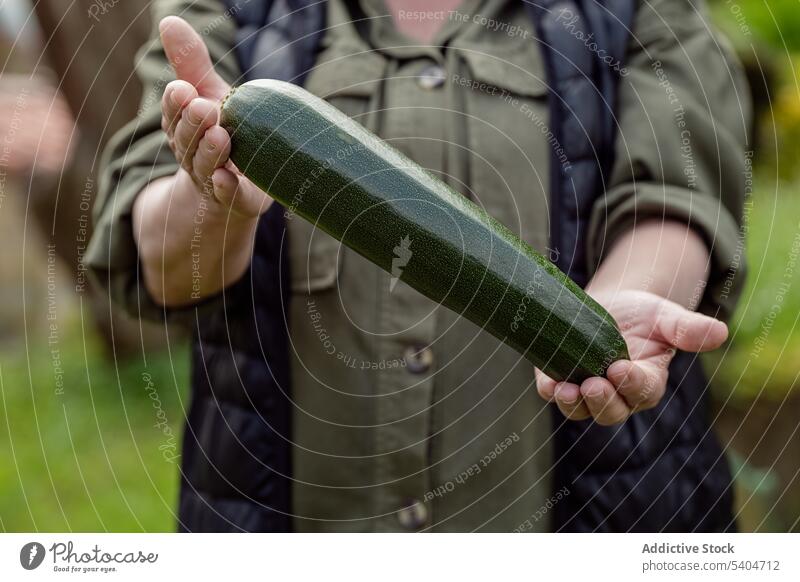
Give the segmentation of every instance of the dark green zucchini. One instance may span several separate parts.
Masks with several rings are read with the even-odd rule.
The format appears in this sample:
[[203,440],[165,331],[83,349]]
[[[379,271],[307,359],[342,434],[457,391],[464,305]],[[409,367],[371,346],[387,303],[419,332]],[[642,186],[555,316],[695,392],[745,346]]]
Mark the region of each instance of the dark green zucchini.
[[628,357],[626,345],[612,317],[551,263],[473,203],[450,188],[331,105],[293,84],[272,80],[258,80],[233,89],[222,105],[221,124],[232,137],[231,159],[246,176],[285,207],[310,222],[426,296],[464,316],[515,349],[556,380],[579,381],[592,376],[603,376],[611,362]]

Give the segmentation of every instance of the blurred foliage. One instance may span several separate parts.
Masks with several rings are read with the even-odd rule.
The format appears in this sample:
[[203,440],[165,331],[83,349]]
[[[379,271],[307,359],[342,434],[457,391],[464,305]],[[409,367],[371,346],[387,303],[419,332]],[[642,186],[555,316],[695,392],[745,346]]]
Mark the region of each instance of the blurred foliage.
[[800,158],[800,4],[795,0],[712,0],[710,4],[713,21],[727,35],[744,65],[751,87],[758,116],[756,120],[756,151],[761,164],[761,176],[768,178],[776,176],[783,180],[792,180],[800,176],[797,162]]
[[[57,392],[51,346],[41,339],[0,351],[0,473],[0,531],[174,531],[178,478],[177,462],[166,460],[164,453],[172,450],[156,415],[161,407],[178,446],[181,441],[185,390],[188,383],[188,350],[184,348],[149,356],[146,364],[139,358],[115,365],[90,328],[73,319],[61,322],[62,334],[58,346],[63,378],[63,395]],[[148,390],[148,377],[153,387]]]
[[719,397],[744,399],[765,398],[780,401],[788,391],[797,390],[800,355],[800,236],[800,182],[771,184],[764,180],[757,180],[751,203],[745,213],[747,229],[746,252],[748,271],[747,282],[730,328],[731,340],[726,348],[709,356],[707,368],[719,390]]
[[800,393],[798,386],[800,351],[800,233],[800,52],[800,4],[795,0],[714,0],[711,4],[713,18],[731,40],[744,65],[752,90],[756,113],[754,142],[756,155],[754,186],[745,213],[746,254],[749,272],[747,282],[730,327],[732,338],[725,348],[705,358],[716,402],[715,425],[725,447],[736,483],[737,514],[742,531],[797,531],[800,526],[800,458],[795,454],[799,445]]
[[[771,101],[772,109],[770,113],[762,117],[760,131],[764,149],[762,159],[770,165],[771,173],[783,179],[792,179],[800,177],[800,111],[800,53],[784,58],[784,66],[781,71],[778,87],[774,90],[774,96]],[[797,19],[800,20],[800,5],[799,3]],[[763,174],[767,174],[766,168]]]
[[732,41],[746,68],[756,69],[749,75],[752,86],[760,81],[769,84],[764,90],[767,108],[761,111],[756,121],[757,142],[754,186],[745,213],[746,254],[748,267],[747,283],[731,326],[731,341],[724,353],[715,353],[708,358],[708,367],[720,397],[747,400],[759,398],[779,400],[797,388],[796,363],[800,357],[800,329],[797,324],[800,311],[800,264],[795,265],[800,234],[800,60],[800,5],[797,0],[710,0],[710,5],[714,21]]
[[798,17],[798,0],[708,0],[715,23],[731,36],[753,37],[758,40],[779,48],[783,51],[800,51],[800,17]]
[[800,460],[796,453],[800,440],[798,421],[800,417],[800,324],[800,178],[790,182],[775,180],[768,168],[763,166],[756,169],[757,179],[745,213],[748,278],[730,327],[730,341],[724,348],[707,355],[705,362],[715,400],[715,425],[727,454],[735,480],[739,527],[744,531],[785,531],[798,528],[800,513]]

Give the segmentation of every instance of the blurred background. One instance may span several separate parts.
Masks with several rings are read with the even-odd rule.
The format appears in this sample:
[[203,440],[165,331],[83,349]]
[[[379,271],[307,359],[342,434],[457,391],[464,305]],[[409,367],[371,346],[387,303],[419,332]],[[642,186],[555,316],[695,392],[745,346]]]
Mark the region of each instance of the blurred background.
[[[97,171],[102,148],[113,133],[136,114],[141,89],[132,73],[136,50],[146,41],[150,30],[148,0],[100,2],[96,0],[0,0],[0,227],[0,531],[173,531],[178,478],[177,461],[188,377],[188,350],[177,330],[155,329],[125,318],[90,288],[82,262],[91,227],[91,205],[97,189]],[[740,528],[745,531],[800,531],[800,275],[796,275],[800,245],[800,8],[797,0],[708,0],[715,23],[727,34],[748,71],[757,112],[752,174],[742,233],[750,271],[748,284],[731,327],[731,342],[706,360],[714,402],[714,426],[726,448],[734,473]]]

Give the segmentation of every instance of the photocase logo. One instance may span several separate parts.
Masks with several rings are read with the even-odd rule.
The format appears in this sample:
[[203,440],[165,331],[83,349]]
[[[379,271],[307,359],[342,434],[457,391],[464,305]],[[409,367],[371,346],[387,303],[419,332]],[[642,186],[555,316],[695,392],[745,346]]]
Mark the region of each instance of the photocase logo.
[[408,235],[406,235],[393,250],[395,257],[392,261],[390,287],[390,291],[392,293],[403,271],[403,267],[407,265],[413,254],[410,248],[411,244],[411,240]]
[[45,549],[43,545],[37,542],[29,542],[23,546],[20,552],[20,562],[23,568],[27,570],[33,570],[40,566],[45,557]]

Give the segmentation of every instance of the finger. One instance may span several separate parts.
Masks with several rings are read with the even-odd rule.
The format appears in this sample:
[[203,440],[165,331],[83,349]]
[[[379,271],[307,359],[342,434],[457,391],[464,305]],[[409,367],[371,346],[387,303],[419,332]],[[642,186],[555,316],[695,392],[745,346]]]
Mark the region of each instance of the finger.
[[625,360],[617,361],[608,368],[607,377],[615,387],[617,392],[633,411],[644,410],[656,406],[663,396],[666,388],[669,362],[671,358],[670,354],[665,354],[663,364],[654,365],[647,362],[632,362]]
[[571,420],[582,420],[590,417],[591,413],[581,397],[580,388],[578,385],[566,382],[558,382],[555,388],[555,401],[559,409],[565,417]]
[[711,317],[690,311],[672,302],[665,302],[658,316],[657,325],[657,332],[663,341],[681,350],[689,352],[700,352],[713,350],[721,346],[727,338],[728,334],[727,326],[722,322]]
[[186,81],[197,88],[200,93],[220,101],[228,91],[228,84],[216,73],[207,48],[202,38],[185,20],[176,16],[168,16],[160,21],[159,26],[160,37],[167,57],[178,79]]
[[239,176],[225,168],[218,168],[211,174],[215,198],[226,207],[230,207],[234,201],[239,184]]
[[553,401],[555,392],[556,382],[546,374],[537,368],[535,368],[535,378],[537,391],[542,398],[547,401]]
[[181,80],[172,81],[166,86],[162,100],[162,127],[168,136],[172,137],[176,126],[181,117],[182,112],[185,106],[198,96],[195,88],[190,84]]
[[228,159],[230,151],[230,140],[226,131],[218,125],[212,125],[205,133],[198,143],[197,149],[193,161],[193,167],[194,173],[198,180],[204,183],[210,179],[211,175],[216,168],[223,166]]
[[192,162],[199,141],[209,127],[217,123],[218,115],[218,108],[215,102],[201,98],[197,98],[184,108],[181,119],[176,127],[175,134],[176,151],[182,164],[187,171],[192,172],[193,168]]
[[604,378],[594,377],[584,381],[580,388],[580,392],[591,415],[598,424],[608,426],[621,423],[629,417],[632,411],[620,394],[618,394],[611,382]]
[[272,204],[272,199],[246,178],[232,171],[230,161],[222,168],[217,168],[212,174],[213,189],[215,198],[222,204],[230,208],[240,216],[251,217],[256,217],[263,213]]

